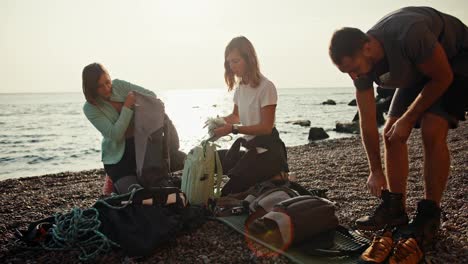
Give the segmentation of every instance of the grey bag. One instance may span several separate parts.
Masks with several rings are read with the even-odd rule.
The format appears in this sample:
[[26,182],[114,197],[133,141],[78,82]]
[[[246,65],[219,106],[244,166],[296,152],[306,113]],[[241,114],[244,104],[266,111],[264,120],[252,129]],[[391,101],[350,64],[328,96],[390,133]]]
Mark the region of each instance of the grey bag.
[[265,240],[281,248],[286,248],[293,244],[299,244],[305,241],[314,239],[317,236],[322,236],[324,240],[330,241],[328,247],[333,244],[335,230],[339,224],[338,219],[335,214],[335,207],[333,203],[326,199],[314,196],[306,195],[291,198],[277,203],[270,212],[266,213],[264,216],[247,223],[246,226],[251,234],[263,240]]
[[149,96],[145,96],[135,92],[135,132],[134,130],[135,140],[136,170],[137,181],[144,187],[148,188],[162,186],[160,182],[169,176],[169,157],[166,137],[167,133],[165,125],[165,111],[163,102],[155,97]]
[[254,219],[261,217],[267,213],[273,210],[274,206],[279,203],[286,200],[299,195],[297,192],[287,187],[276,187],[266,191],[262,193],[257,197],[253,195],[248,195],[244,200],[244,206],[247,207],[247,205],[250,213],[247,221],[251,221]]

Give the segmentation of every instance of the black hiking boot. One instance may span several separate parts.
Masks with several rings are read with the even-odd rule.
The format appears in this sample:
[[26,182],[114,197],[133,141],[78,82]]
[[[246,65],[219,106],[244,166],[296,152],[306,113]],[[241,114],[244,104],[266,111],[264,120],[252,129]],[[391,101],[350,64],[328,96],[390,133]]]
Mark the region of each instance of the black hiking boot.
[[387,190],[383,190],[381,196],[382,202],[376,209],[371,216],[365,216],[360,218],[356,221],[356,225],[357,229],[363,230],[374,231],[379,230],[385,227],[391,228],[394,227],[407,224],[408,222],[408,217],[405,211],[403,203],[403,195],[400,193],[392,193]]
[[415,217],[411,221],[408,226],[403,227],[398,229],[395,236],[404,238],[407,237],[414,237],[418,243],[423,249],[427,249],[432,243],[434,238],[438,231],[440,226],[440,222],[441,210],[434,201],[424,199],[419,201],[417,205],[417,212]]

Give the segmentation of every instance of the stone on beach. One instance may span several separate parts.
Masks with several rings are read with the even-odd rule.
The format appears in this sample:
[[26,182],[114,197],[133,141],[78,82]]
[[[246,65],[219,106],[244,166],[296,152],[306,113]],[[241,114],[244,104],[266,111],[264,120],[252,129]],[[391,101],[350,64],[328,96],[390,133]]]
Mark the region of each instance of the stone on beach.
[[359,134],[360,132],[359,122],[337,122],[336,124],[335,131],[337,132],[344,133]]
[[312,127],[311,129],[310,127],[308,139],[312,141],[324,139],[329,138],[329,136],[325,131],[323,128],[316,127]]

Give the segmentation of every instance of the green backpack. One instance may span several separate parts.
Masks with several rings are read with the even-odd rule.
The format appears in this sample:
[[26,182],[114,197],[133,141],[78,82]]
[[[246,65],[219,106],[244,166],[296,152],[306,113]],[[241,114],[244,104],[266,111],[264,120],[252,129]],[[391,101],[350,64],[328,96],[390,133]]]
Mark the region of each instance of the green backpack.
[[221,184],[222,172],[223,172],[221,163],[217,150],[217,145],[210,141],[202,141],[202,143],[191,150],[185,160],[182,177],[181,190],[185,193],[190,204],[195,205],[206,205],[209,198],[221,197]]

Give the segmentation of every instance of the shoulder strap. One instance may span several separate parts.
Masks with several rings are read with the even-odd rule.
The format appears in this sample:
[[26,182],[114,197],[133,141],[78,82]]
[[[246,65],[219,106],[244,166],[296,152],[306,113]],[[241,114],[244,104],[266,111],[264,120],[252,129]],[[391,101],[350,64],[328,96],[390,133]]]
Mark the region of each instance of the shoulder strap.
[[223,170],[220,157],[218,151],[216,151],[216,146],[214,149],[215,154],[215,158],[216,166],[215,166],[217,171],[215,173],[215,186],[214,193],[215,197],[220,197],[221,195],[221,183],[223,175]]
[[[297,192],[289,188],[284,186],[280,186],[280,187],[273,188],[266,191],[262,193],[252,201],[249,204],[249,208],[251,212],[255,212],[259,205],[259,203],[264,203],[263,199],[274,192],[281,191],[282,191],[291,197],[299,196]],[[276,202],[277,204],[278,199],[271,200],[271,199],[265,204],[270,204],[272,208]],[[244,200],[248,202],[247,197],[247,198]]]
[[345,244],[340,244],[336,245],[331,249],[322,249],[318,248],[314,249],[309,249],[308,252],[312,255],[332,257],[350,256],[360,254],[369,246],[370,240],[363,236],[358,234],[355,232],[341,225],[336,228],[336,235],[340,235],[351,241]]

